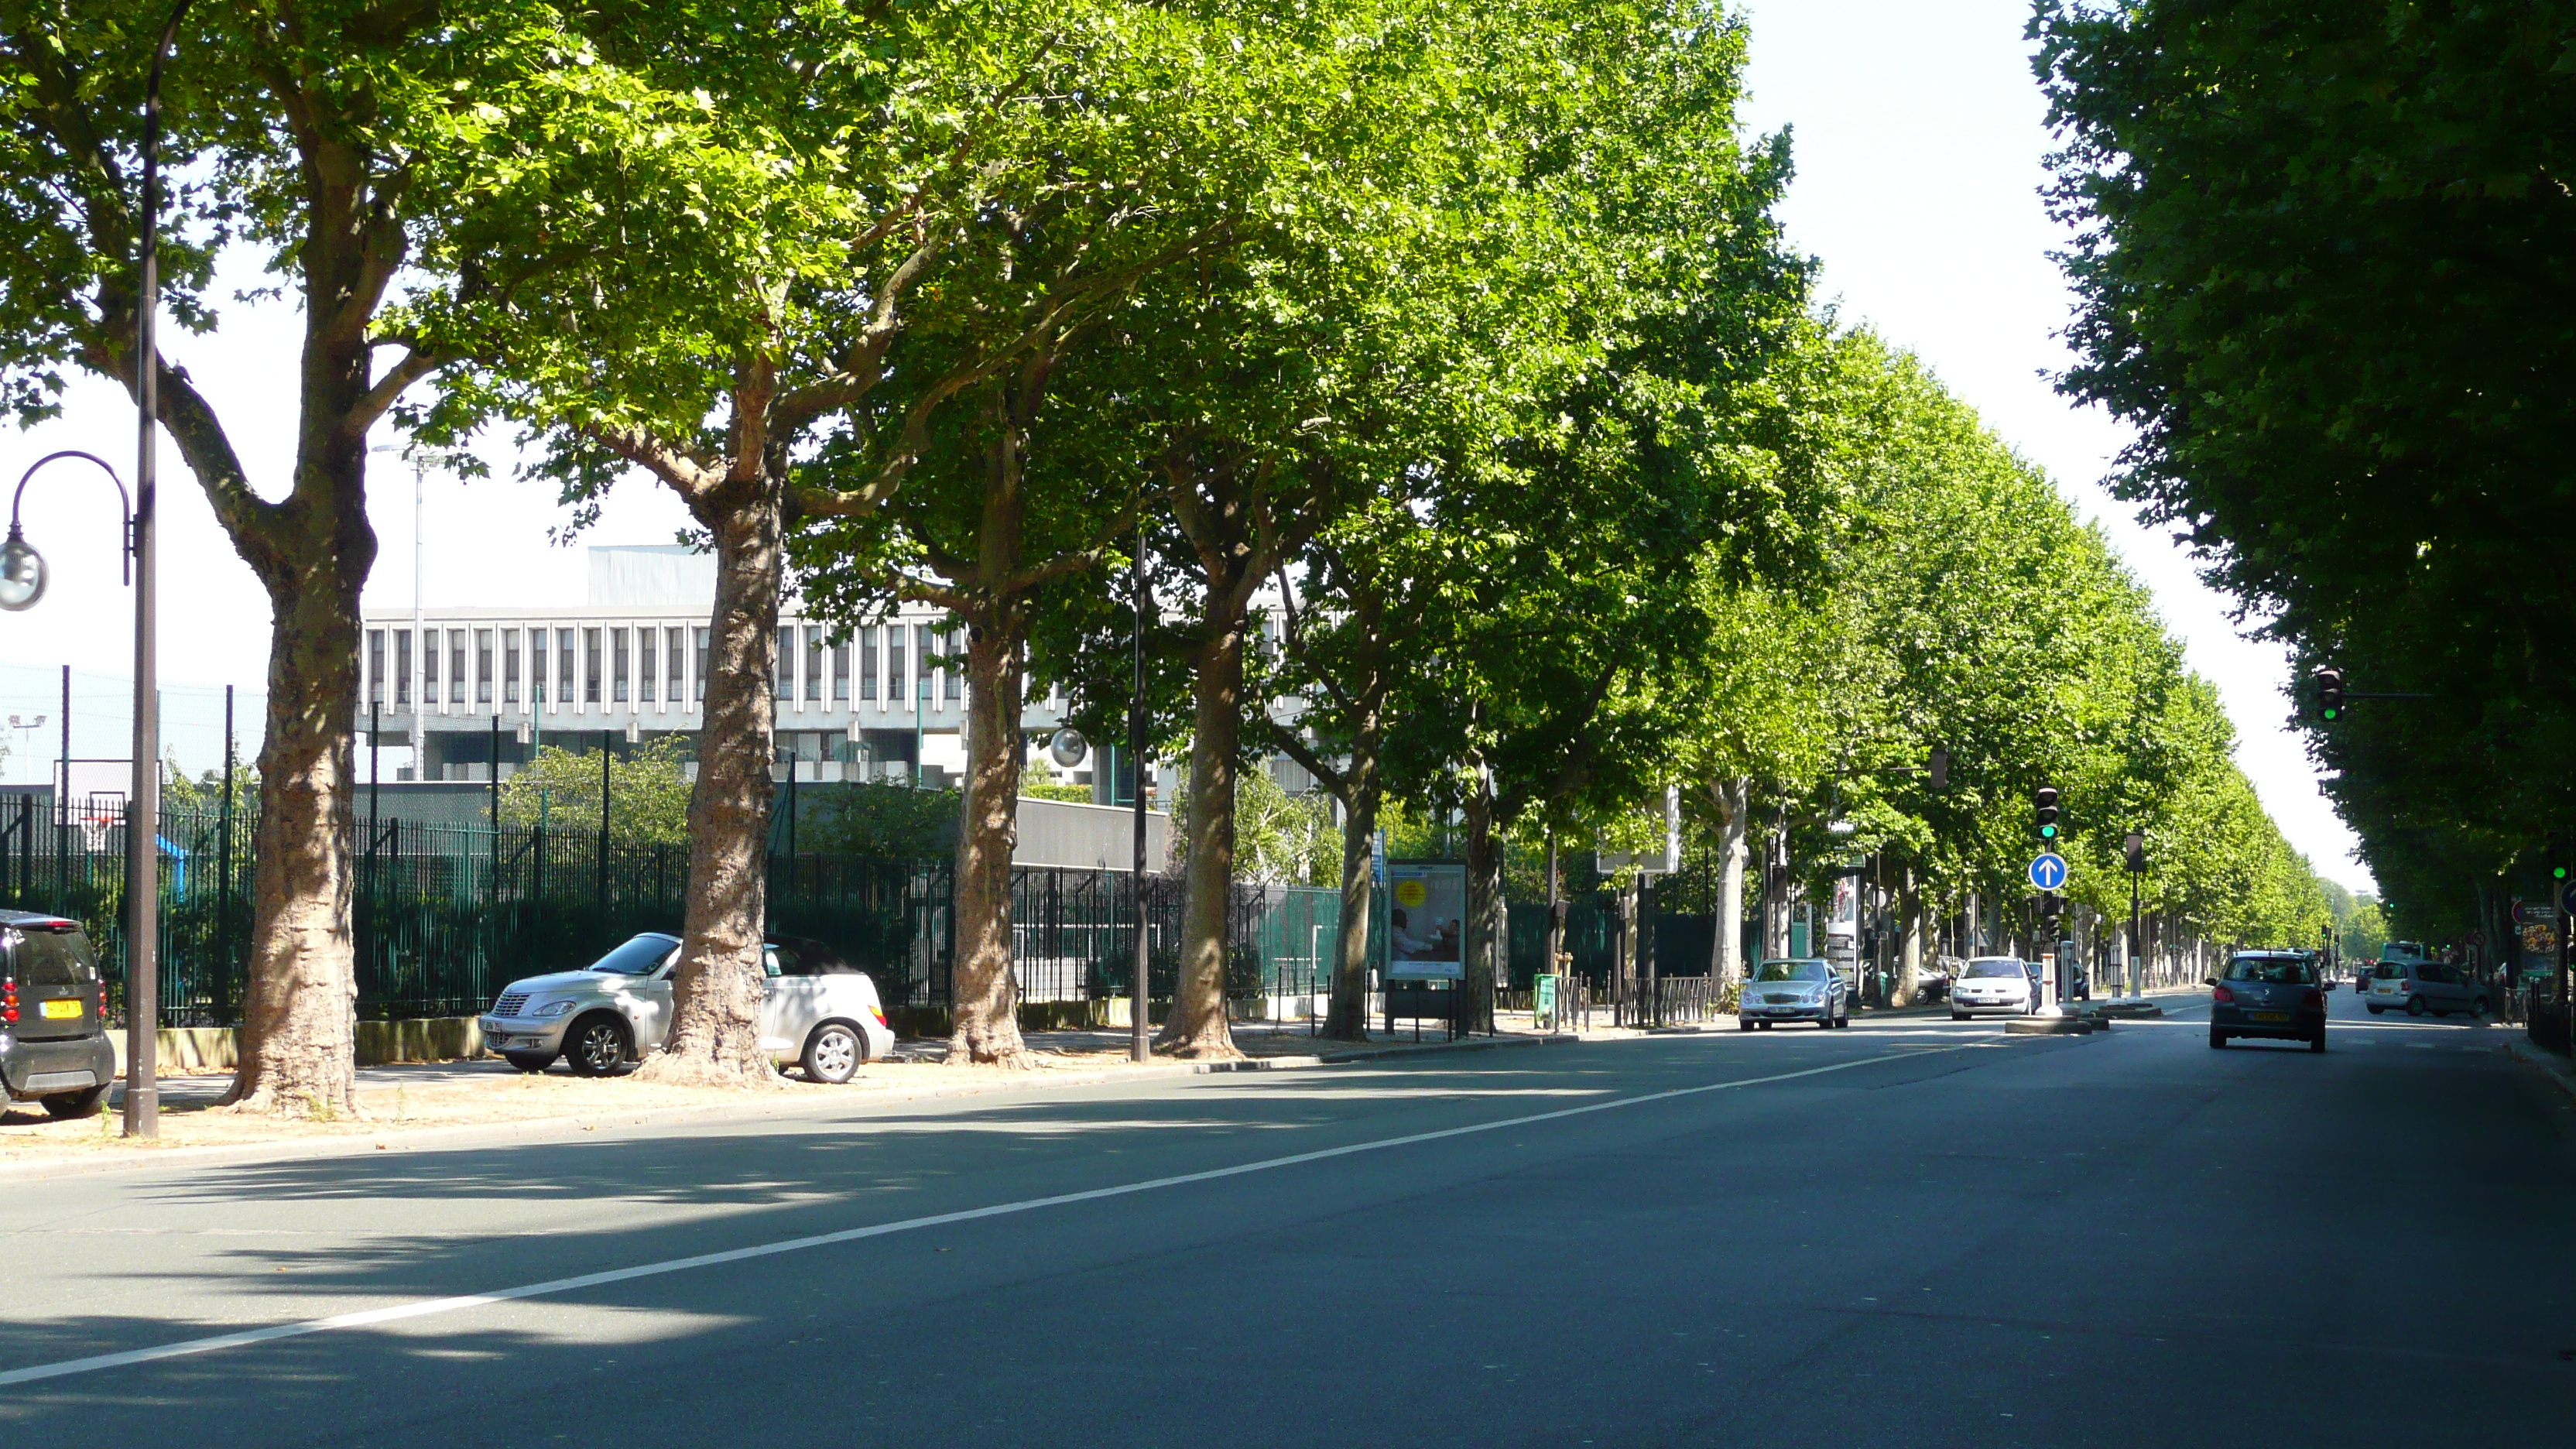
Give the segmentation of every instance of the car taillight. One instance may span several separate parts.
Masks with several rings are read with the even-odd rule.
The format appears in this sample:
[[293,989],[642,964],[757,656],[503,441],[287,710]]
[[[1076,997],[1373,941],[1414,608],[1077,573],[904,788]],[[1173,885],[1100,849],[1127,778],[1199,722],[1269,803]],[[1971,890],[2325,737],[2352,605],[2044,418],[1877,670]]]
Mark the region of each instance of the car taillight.
[[20,1018],[19,1003],[14,977],[0,978],[0,1024],[15,1023]]
[[2234,1000],[2233,995],[2229,988],[2224,985],[2218,985],[2213,988],[2213,995],[2212,999],[2214,1004],[2232,1004]]

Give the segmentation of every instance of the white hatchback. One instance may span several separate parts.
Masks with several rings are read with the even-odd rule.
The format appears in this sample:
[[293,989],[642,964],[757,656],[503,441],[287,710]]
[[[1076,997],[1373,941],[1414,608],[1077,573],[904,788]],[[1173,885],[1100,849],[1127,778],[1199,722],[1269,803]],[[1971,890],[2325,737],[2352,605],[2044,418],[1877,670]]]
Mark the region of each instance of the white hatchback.
[[[681,942],[665,932],[640,933],[584,969],[517,980],[501,991],[479,1023],[484,1044],[523,1071],[542,1072],[561,1056],[577,1075],[603,1076],[659,1047],[671,1023],[672,979]],[[771,934],[763,947],[765,983],[759,1027],[762,1047],[776,1060],[797,1062],[810,1080],[845,1083],[862,1062],[888,1054],[896,1041],[871,978],[818,941]]]
[[1960,1021],[1981,1013],[2026,1014],[2035,1009],[2034,982],[2025,962],[2013,957],[1981,957],[1968,960],[1952,983],[1950,991],[1951,1019]]

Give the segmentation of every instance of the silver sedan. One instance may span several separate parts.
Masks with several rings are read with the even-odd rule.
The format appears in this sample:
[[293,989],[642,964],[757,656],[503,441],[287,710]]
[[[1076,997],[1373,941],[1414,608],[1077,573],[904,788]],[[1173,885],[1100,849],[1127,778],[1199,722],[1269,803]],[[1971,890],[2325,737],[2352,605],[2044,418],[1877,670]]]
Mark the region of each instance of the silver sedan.
[[1826,1028],[1849,1027],[1847,985],[1826,959],[1782,959],[1763,962],[1742,989],[1737,1012],[1739,1029],[1769,1028],[1776,1021],[1813,1021]]

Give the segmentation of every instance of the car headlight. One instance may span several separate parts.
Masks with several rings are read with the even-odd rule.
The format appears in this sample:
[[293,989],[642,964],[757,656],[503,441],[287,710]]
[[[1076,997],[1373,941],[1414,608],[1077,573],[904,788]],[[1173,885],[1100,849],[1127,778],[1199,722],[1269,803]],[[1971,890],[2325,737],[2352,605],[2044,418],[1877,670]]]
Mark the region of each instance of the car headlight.
[[577,1003],[569,998],[543,1003],[528,1014],[539,1019],[549,1019],[563,1016],[573,1010]]

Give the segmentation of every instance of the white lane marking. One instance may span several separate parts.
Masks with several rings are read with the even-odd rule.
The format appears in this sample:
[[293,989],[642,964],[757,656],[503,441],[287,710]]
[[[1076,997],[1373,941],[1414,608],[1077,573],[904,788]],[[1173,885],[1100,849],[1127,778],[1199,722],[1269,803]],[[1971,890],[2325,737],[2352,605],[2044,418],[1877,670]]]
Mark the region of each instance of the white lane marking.
[[422,1300],[137,1349],[0,1371],[0,1386],[129,1366],[344,1329],[368,1327],[846,1243],[908,1231],[998,1217],[1217,1180],[1359,1154],[1501,1130],[1689,1096],[1804,1078],[1872,1065],[1916,1060],[1933,1053],[1917,1049],[1772,1075],[1682,1088],[1465,1126],[1312,1151],[1209,1170],[862,1227],[465,1295]]

